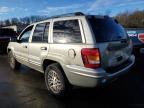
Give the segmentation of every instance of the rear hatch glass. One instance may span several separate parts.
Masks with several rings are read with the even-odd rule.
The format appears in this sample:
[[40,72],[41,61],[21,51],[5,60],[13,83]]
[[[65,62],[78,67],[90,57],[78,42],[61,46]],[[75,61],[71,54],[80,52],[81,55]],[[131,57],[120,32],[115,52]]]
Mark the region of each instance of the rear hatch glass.
[[93,31],[96,38],[96,41],[99,42],[105,42],[116,41],[120,41],[122,39],[127,39],[127,34],[123,27],[115,20],[111,18],[102,16],[101,17],[99,16],[88,16],[88,20],[91,26]]

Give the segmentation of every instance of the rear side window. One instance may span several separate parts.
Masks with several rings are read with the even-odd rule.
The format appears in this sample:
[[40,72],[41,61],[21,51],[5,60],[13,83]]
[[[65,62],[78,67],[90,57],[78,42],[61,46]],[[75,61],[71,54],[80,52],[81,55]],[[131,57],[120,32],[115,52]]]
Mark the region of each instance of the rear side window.
[[88,20],[91,26],[93,31],[96,38],[96,41],[99,42],[107,42],[114,41],[118,41],[122,39],[126,39],[127,38],[127,34],[123,27],[116,21],[114,19],[107,17],[100,17],[98,18],[94,16],[90,16],[92,17],[88,17]]
[[80,29],[78,20],[68,20],[64,21],[58,21],[54,22],[53,33],[53,42],[56,43],[82,43],[82,39]]
[[32,42],[48,42],[48,33],[49,27],[49,23],[40,23],[42,24],[37,24],[34,31],[32,39]]

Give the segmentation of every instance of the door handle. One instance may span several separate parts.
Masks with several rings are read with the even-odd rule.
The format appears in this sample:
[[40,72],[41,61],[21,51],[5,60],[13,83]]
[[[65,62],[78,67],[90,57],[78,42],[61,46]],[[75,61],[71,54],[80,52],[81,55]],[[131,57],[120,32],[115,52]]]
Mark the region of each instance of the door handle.
[[23,48],[27,48],[26,44],[25,46],[24,44]]
[[47,47],[42,47],[39,49],[43,50],[47,50]]

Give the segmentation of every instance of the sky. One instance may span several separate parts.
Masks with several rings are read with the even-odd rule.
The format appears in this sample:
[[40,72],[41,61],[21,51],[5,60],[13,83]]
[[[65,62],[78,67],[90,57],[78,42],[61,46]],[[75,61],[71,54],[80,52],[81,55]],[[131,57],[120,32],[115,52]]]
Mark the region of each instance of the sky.
[[79,11],[83,12],[87,14],[100,14],[104,15],[107,14],[111,16],[113,16],[119,13],[121,13],[125,11],[127,11],[131,12],[135,10],[144,10],[144,0],[0,0],[0,20],[3,20],[12,18],[16,17],[17,18],[21,18],[27,16],[35,15],[39,15],[44,16],[42,15],[50,16],[57,15]]

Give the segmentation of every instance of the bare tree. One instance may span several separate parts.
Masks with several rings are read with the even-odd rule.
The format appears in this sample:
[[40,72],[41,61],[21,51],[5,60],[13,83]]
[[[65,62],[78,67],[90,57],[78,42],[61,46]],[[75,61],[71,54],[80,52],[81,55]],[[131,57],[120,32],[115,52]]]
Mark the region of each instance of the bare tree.
[[115,17],[124,27],[131,28],[144,28],[144,9],[143,11],[137,10],[131,13],[127,11],[119,14],[115,16],[117,17]]

